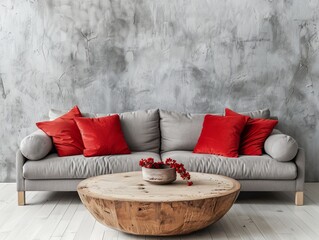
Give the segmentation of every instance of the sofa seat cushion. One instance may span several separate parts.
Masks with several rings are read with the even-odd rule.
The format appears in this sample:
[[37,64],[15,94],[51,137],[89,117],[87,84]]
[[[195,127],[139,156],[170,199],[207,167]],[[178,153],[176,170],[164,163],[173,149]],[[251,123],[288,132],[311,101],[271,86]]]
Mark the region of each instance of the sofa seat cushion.
[[161,158],[164,160],[168,158],[172,158],[185,165],[186,170],[188,171],[219,174],[231,177],[238,180],[291,180],[297,178],[297,168],[294,162],[279,162],[265,154],[260,156],[249,156],[245,155],[238,158],[231,158],[208,154],[197,154],[190,151],[172,151],[168,152],[162,153]]
[[156,162],[160,160],[160,155],[152,152],[133,152],[132,154],[118,155],[112,155],[93,157],[87,158],[82,155],[77,155],[65,157],[58,157],[57,154],[51,154],[39,161],[27,161],[23,167],[23,176],[27,179],[81,179],[99,175],[122,172],[136,171],[140,171],[139,160],[143,158],[153,157]]

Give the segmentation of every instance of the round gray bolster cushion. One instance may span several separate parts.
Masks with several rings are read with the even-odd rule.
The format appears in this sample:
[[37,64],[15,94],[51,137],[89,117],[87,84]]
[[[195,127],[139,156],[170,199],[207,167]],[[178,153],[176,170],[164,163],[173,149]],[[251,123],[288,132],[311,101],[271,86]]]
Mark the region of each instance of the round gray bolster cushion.
[[45,133],[41,130],[38,130],[25,137],[21,142],[20,146],[20,150],[23,156],[30,160],[39,160],[45,157],[51,150],[53,146],[52,139]]
[[265,152],[273,158],[278,161],[289,161],[293,159],[296,155],[298,151],[298,145],[295,139],[285,134],[273,134],[268,137],[264,144],[264,148]]

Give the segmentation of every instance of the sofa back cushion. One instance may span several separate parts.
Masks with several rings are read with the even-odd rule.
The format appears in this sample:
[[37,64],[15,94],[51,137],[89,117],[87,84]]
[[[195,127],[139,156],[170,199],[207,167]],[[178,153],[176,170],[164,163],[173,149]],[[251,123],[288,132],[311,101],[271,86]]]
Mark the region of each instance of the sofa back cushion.
[[[271,118],[270,112],[271,111],[267,108],[259,110],[258,110],[246,112],[237,112],[240,114],[248,116],[252,118],[260,118],[267,119]],[[274,118],[276,118],[275,116]]]
[[193,151],[196,144],[200,135],[205,114],[196,114],[182,113],[163,110],[160,110],[160,119],[161,141],[161,151],[165,152],[167,151],[180,150],[184,150]]
[[[62,116],[67,113],[67,110],[60,110],[54,109],[50,109],[49,112],[49,120],[51,120],[51,121],[56,119]],[[82,113],[81,111],[82,117],[96,117],[96,114],[92,113]]]
[[[196,145],[201,132],[204,119],[206,114],[197,114],[183,113],[164,110],[159,110],[160,118],[161,142],[161,151],[163,152],[177,150],[193,151]],[[269,109],[263,109],[249,112],[242,112],[241,114],[250,116],[252,118],[270,118],[270,113]],[[214,114],[217,115],[223,115],[221,114]]]
[[[152,152],[159,153],[160,149],[160,139],[159,116],[159,109],[152,109],[150,110],[142,110],[130,112],[118,113],[113,113],[109,114],[101,113],[96,114],[92,113],[82,113],[83,117],[99,117],[108,116],[116,114],[119,114],[121,123],[121,127],[126,141],[129,147],[132,152],[147,151]],[[65,111],[51,109],[49,113],[50,121],[64,114]]]
[[[146,151],[159,153],[160,147],[160,139],[159,116],[159,109],[153,109],[151,110],[142,110],[131,112],[119,113],[121,124],[122,130],[124,134],[125,139],[129,147],[132,152]],[[112,114],[96,114],[97,117],[114,115]]]

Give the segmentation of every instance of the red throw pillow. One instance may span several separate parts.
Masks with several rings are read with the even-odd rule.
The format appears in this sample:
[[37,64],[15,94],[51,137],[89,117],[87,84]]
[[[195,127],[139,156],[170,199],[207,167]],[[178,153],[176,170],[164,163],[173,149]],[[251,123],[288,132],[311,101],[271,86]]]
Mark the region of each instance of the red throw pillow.
[[[278,122],[278,120],[265,119],[257,118],[249,118],[242,134],[239,152],[242,155],[262,155],[264,143]],[[226,116],[245,116],[226,108],[225,113]]]
[[223,116],[210,115],[206,115],[204,119],[202,131],[197,143],[194,149],[193,153],[202,153],[220,155],[228,157],[238,157],[238,150],[240,142],[240,136],[247,122],[248,118],[244,116],[227,117]]
[[69,112],[54,120],[50,121],[40,122],[36,123],[37,127],[44,131],[48,135],[52,137],[54,145],[55,145],[57,152],[60,157],[63,156],[78,155],[83,153],[84,148],[80,132],[74,120],[74,117],[82,117],[81,113],[77,106],[76,106],[69,111]]
[[119,115],[114,115],[110,116],[96,118],[76,118],[75,120],[79,129],[81,133],[85,149],[84,148],[83,154],[87,157],[104,155],[123,154],[131,154],[130,150],[125,140],[124,136],[122,132],[120,120]]

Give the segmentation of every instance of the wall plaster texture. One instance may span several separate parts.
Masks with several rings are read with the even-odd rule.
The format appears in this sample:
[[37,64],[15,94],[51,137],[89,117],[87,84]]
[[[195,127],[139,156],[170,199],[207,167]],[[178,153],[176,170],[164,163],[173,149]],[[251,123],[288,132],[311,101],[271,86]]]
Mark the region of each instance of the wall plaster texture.
[[319,0],[290,0],[285,1],[243,0],[105,0],[1,0],[0,11],[0,181],[9,182],[15,180],[15,153],[22,138],[36,129],[35,122],[46,119],[50,108],[67,109],[77,104],[83,112],[120,112],[140,109],[159,108],[187,112],[222,112],[225,106],[241,111],[270,107],[272,115],[278,116],[280,121],[279,128],[293,136],[307,152],[306,177],[308,181],[319,181],[318,147],[319,139],[319,110],[318,106],[319,74],[319,42],[318,38],[319,10]]

